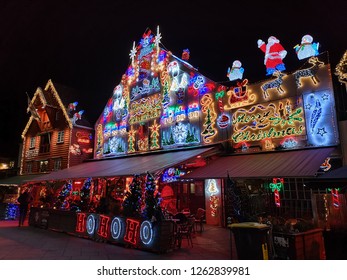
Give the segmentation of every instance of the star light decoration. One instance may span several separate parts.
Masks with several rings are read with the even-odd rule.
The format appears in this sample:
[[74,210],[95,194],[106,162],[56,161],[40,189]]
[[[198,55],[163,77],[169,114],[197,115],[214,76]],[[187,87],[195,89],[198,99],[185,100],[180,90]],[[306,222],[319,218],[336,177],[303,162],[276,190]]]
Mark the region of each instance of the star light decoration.
[[160,32],[159,31],[159,26],[157,26],[157,33],[155,37],[155,43],[157,50],[157,57],[159,54],[159,45],[161,42],[162,37]]
[[320,134],[323,138],[324,134],[328,133],[327,132],[324,127],[322,128],[318,128],[317,134]]
[[183,124],[181,122],[177,124],[172,130],[174,134],[174,138],[176,143],[183,143],[187,136],[187,126]]
[[134,65],[134,60],[136,56],[137,52],[137,47],[136,49],[135,40],[133,43],[133,46],[129,54],[129,57],[130,55],[132,65]]

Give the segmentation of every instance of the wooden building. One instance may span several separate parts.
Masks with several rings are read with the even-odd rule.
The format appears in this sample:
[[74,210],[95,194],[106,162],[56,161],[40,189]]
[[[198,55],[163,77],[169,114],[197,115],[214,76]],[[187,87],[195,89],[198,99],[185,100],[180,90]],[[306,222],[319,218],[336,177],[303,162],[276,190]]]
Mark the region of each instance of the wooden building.
[[54,83],[49,79],[44,89],[38,87],[32,99],[28,98],[28,107],[27,111],[31,115],[22,133],[23,145],[21,156],[20,175],[30,174],[47,173],[67,168],[81,163],[87,159],[92,158],[93,154],[94,132],[93,128],[84,116],[84,111],[78,108],[78,102],[73,99],[75,94],[74,90],[65,86]]

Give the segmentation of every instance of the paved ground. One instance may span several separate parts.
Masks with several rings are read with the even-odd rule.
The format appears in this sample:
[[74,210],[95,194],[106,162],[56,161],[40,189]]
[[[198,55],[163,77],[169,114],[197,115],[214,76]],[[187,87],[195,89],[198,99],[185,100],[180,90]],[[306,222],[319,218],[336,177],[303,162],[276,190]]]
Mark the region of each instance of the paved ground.
[[234,241],[230,244],[230,230],[219,227],[205,225],[205,230],[201,233],[195,233],[193,240],[193,248],[189,247],[184,239],[181,248],[164,254],[160,254],[128,248],[118,245],[108,243],[98,242],[83,238],[77,237],[64,233],[27,226],[18,227],[18,221],[0,221],[0,260],[120,260],[154,260],[158,259],[163,260],[220,260],[237,259]]

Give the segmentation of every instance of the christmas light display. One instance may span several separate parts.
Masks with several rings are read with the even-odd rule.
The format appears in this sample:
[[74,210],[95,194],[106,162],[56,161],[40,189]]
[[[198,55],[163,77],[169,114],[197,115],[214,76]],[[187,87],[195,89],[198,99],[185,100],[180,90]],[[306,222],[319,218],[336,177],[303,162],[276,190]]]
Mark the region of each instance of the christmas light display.
[[343,56],[337,65],[335,69],[335,75],[339,76],[338,77],[338,80],[342,83],[347,83],[347,50],[343,55]]
[[156,188],[156,184],[153,175],[147,172],[146,178],[145,189],[144,208],[142,212],[142,217],[145,219],[152,221],[159,221],[163,218],[163,214],[162,214],[160,205],[162,200],[159,193]]
[[247,109],[243,108],[237,109],[234,113],[232,118],[233,132],[231,139],[236,143],[247,141],[260,141],[267,138],[271,139],[282,138],[290,136],[296,136],[303,135],[305,131],[303,113],[303,109],[300,107],[293,109],[291,104],[296,103],[289,100],[285,102],[288,106],[284,107],[282,102],[270,103],[265,106],[260,104]]
[[69,181],[63,185],[60,191],[56,201],[54,205],[55,208],[60,209],[66,209],[68,210],[70,206],[69,201],[69,197],[71,193],[72,189],[72,181]]
[[326,158],[324,162],[321,164],[320,169],[325,172],[331,169],[330,158],[329,156],[328,158]]
[[220,128],[223,129],[227,128],[228,127],[230,123],[230,119],[229,115],[225,113],[224,105],[223,102],[223,98],[225,94],[225,88],[224,86],[220,86],[218,89],[218,91],[215,95],[215,97],[217,101],[218,107],[221,114],[217,119],[217,123]]
[[112,217],[104,215],[94,214],[87,214],[79,211],[76,215],[76,226],[75,230],[78,235],[83,235],[92,239],[107,240],[118,243],[131,245],[132,247],[139,248],[146,248],[150,249],[158,240],[159,236],[155,234],[157,232],[152,222],[147,220],[142,220],[130,218],[114,216]]
[[140,225],[140,221],[138,220],[130,219],[126,219],[126,228],[124,237],[124,241],[131,244],[136,245],[138,242],[138,236]]
[[244,70],[244,69],[242,66],[241,68],[242,64],[239,60],[235,60],[232,65],[232,68],[229,67],[227,71],[227,76],[231,82],[232,81],[239,79],[241,80],[243,76]]
[[119,241],[122,234],[123,231],[124,233],[124,225],[122,221],[119,217],[114,217],[112,221],[110,229],[112,238],[115,240]]
[[151,131],[150,136],[150,150],[155,150],[160,148],[160,143],[159,139],[160,133],[160,124],[157,124],[156,121],[155,119],[153,125],[149,127],[150,131]]
[[[228,80],[238,80],[235,86],[227,87],[214,82],[202,75],[187,62],[189,51],[185,50],[183,59],[177,57],[160,47],[161,35],[158,28],[156,34],[147,29],[138,44],[134,43],[130,53],[131,62],[120,82],[114,89],[97,124],[95,157],[99,158],[115,155],[129,154],[196,145],[207,145],[230,139],[234,148],[240,143],[247,143],[244,147],[258,146],[267,151],[279,149],[299,149],[308,146],[324,146],[335,145],[337,141],[336,126],[336,117],[331,113],[329,118],[334,126],[320,125],[327,111],[324,109],[328,102],[334,102],[329,82],[328,57],[323,54],[316,54],[308,59],[303,67],[292,73],[282,73],[285,68],[283,60],[287,53],[276,38],[270,35],[267,43],[259,40],[259,47],[265,54],[265,63],[268,75],[273,75],[273,78],[254,84],[249,84],[247,79],[242,79],[241,71],[236,75],[235,71],[242,69],[240,61],[235,60],[232,68],[228,69]],[[298,52],[308,49],[309,36],[304,36],[305,41]],[[306,98],[312,91],[314,85],[315,104]],[[326,95],[319,96],[322,88]],[[244,149],[245,153],[255,149]]]
[[334,99],[332,95],[329,91],[318,91],[320,92],[308,93],[304,94],[303,98],[304,102],[304,107],[306,120],[308,143],[315,146],[326,146],[333,145],[337,144],[338,138],[337,124],[336,121],[334,105]]
[[173,182],[178,181],[180,177],[184,176],[186,173],[185,171],[178,168],[168,168],[163,172],[162,179],[163,182]]
[[209,195],[209,204],[210,212],[212,217],[216,217],[217,216],[217,212],[220,205],[218,193],[219,193],[219,189],[217,185],[217,181],[214,179],[211,179],[207,180],[207,186],[206,190]]
[[296,45],[294,48],[295,51],[299,60],[301,60],[312,56],[316,56],[320,53],[318,52],[319,44],[320,43],[314,43],[313,41],[313,37],[310,35],[304,35],[302,38],[301,43]]
[[110,217],[104,215],[100,215],[99,218],[99,224],[97,232],[98,235],[104,238],[107,238],[109,235],[109,225]]
[[274,194],[274,200],[276,207],[280,207],[281,206],[280,197],[280,191],[283,189],[284,185],[284,179],[282,178],[273,178],[273,182],[269,184],[270,189],[271,189]]
[[215,119],[216,121],[217,115],[214,109],[214,102],[211,95],[210,94],[206,94],[202,97],[201,102],[201,110],[204,115],[205,113],[205,120],[203,125],[204,129],[201,133],[203,137],[203,141],[206,143],[211,143],[214,136],[216,135],[217,131],[214,127]]
[[334,209],[339,209],[340,207],[339,193],[339,189],[337,188],[332,188],[331,191],[332,198],[332,202]]
[[19,212],[18,205],[12,203],[8,203],[6,206],[4,218],[6,220],[14,220],[18,218]]
[[129,192],[128,190],[125,194],[125,198],[122,205],[123,205],[123,212],[124,216],[129,217],[140,217],[141,215],[142,198],[142,194],[141,179],[139,175],[134,175],[133,180],[129,187]]
[[241,82],[237,82],[237,86],[232,87],[227,90],[227,95],[229,96],[228,101],[229,106],[227,108],[225,105],[225,110],[229,110],[231,109],[240,107],[250,105],[254,103],[256,99],[256,95],[251,93],[247,86],[248,85],[248,81],[249,80],[245,79]]
[[81,210],[85,210],[89,209],[90,205],[91,191],[92,184],[92,180],[91,178],[87,178],[84,182],[82,187],[80,191],[80,206]]
[[298,70],[293,74],[298,88],[302,87],[303,83],[300,81],[303,79],[308,80],[307,78],[313,82],[313,85],[318,85],[320,81],[317,76],[318,69],[324,66],[324,62],[320,61],[317,57],[311,57],[308,61],[312,66],[310,67]]
[[283,71],[286,69],[283,60],[286,56],[287,52],[280,43],[280,42],[276,37],[272,36],[270,36],[267,43],[265,45],[265,42],[260,39],[258,39],[257,43],[259,48],[265,53],[264,64],[266,67],[267,72],[265,73],[268,75],[272,75],[276,70],[279,71]]

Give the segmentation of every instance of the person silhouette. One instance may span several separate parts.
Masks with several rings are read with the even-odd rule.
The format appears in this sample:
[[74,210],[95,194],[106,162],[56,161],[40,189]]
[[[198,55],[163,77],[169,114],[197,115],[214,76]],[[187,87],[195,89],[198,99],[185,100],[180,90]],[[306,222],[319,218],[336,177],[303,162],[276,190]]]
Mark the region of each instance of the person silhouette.
[[30,201],[30,196],[28,190],[26,190],[18,197],[19,207],[19,222],[18,227],[23,226],[26,216],[27,216],[28,208]]

